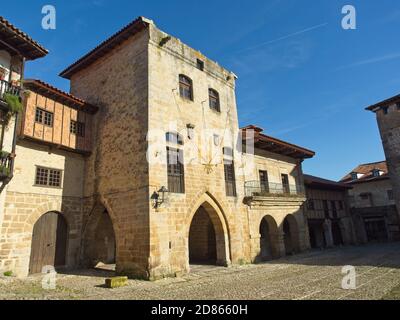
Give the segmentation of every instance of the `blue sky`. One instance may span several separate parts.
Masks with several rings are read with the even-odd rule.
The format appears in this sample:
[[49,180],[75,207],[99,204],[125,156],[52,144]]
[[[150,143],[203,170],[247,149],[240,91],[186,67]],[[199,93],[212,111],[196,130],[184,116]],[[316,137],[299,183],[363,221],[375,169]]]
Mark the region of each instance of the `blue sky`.
[[[153,19],[159,28],[179,38],[238,75],[237,96],[240,125],[255,124],[265,128],[265,133],[314,150],[317,154],[315,158],[304,162],[304,172],[336,180],[343,176],[359,163],[379,161],[385,159],[374,115],[363,109],[369,105],[396,94],[400,93],[400,47],[398,35],[400,28],[400,3],[396,0],[366,1],[356,0],[344,1],[336,0],[302,1],[288,0],[240,1],[230,0],[208,1],[124,1],[112,0],[29,1],[16,0],[3,3],[1,14],[51,51],[46,58],[29,63],[26,68],[26,77],[40,78],[65,90],[69,90],[69,82],[58,77],[59,72],[139,15]],[[53,4],[57,10],[57,30],[44,31],[41,27],[41,7],[47,4]],[[353,4],[357,11],[357,30],[345,30],[341,29],[342,7],[347,4]]]

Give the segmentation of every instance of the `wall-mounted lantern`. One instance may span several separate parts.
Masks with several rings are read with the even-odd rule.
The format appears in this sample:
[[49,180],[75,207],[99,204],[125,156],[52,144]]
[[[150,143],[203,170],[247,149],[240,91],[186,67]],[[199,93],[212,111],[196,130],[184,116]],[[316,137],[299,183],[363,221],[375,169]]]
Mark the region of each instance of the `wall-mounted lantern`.
[[160,190],[157,191],[159,192],[154,192],[151,198],[154,202],[154,208],[157,208],[167,201],[168,195],[168,189],[164,186],[162,186]]

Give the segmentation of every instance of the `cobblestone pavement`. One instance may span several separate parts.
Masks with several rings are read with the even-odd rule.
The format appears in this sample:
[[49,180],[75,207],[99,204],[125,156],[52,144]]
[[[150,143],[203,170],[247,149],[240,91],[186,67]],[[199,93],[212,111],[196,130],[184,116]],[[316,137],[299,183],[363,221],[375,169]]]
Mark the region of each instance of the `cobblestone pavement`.
[[[177,299],[181,300],[194,299],[252,299],[380,299],[392,291],[395,287],[400,285],[400,243],[392,243],[355,247],[347,247],[322,251],[312,251],[298,255],[266,263],[254,265],[237,266],[229,268],[205,266],[194,266],[191,273],[180,278],[172,278],[153,282],[134,280],[129,280],[128,286],[117,289],[107,289],[103,287],[105,277],[111,274],[106,271],[98,271],[86,270],[67,275],[57,275],[57,290],[44,290],[41,286],[41,276],[34,276],[24,280],[1,277],[0,282],[0,299]],[[343,278],[342,269],[343,265],[352,265],[356,268],[357,278],[355,290],[342,290],[341,283]]]

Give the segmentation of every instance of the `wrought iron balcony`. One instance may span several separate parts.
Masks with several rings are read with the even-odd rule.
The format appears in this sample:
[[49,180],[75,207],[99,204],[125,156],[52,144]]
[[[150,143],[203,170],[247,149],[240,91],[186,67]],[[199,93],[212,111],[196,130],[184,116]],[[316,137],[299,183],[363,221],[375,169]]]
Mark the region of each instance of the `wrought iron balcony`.
[[304,197],[305,193],[305,187],[302,185],[295,185],[274,183],[270,183],[258,181],[246,181],[245,184],[245,193],[246,197]]
[[13,158],[10,153],[2,151],[0,151],[0,181],[3,181],[10,177],[11,173],[12,164]]
[[20,95],[21,88],[18,86],[16,86],[7,81],[3,80],[0,80],[0,99],[3,100],[4,100],[4,95],[8,93],[9,94],[15,95],[18,96]]

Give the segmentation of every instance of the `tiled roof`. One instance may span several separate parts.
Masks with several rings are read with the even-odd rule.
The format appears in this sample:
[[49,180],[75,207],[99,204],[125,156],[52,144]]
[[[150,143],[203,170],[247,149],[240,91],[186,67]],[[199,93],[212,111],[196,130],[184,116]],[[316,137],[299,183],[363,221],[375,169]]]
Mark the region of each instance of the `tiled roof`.
[[38,58],[43,57],[48,54],[48,50],[41,45],[24,32],[13,25],[7,20],[4,17],[0,16],[0,39],[12,47],[18,50],[25,58],[29,60],[33,60]]
[[396,95],[394,96],[377,103],[366,108],[366,110],[367,110],[375,112],[378,110],[383,107],[387,107],[391,105],[396,103],[400,103],[400,95]]
[[[341,179],[340,181],[344,183],[357,183],[374,181],[376,180],[389,179],[388,170],[386,161],[382,161],[378,162],[362,164],[353,169],[353,170]],[[383,173],[380,176],[376,177],[373,176],[373,170],[377,169]],[[362,174],[362,176],[356,180],[352,180],[352,173],[355,173]]]
[[322,188],[326,189],[343,190],[347,189],[352,188],[352,187],[344,183],[334,181],[310,175],[304,174],[304,181],[306,186],[311,187]]
[[271,152],[280,154],[291,157],[300,159],[311,158],[315,156],[315,152],[310,150],[270,136],[263,134],[263,129],[257,126],[249,125],[240,129],[242,130],[243,142],[250,137],[246,135],[246,130],[253,130],[254,134],[254,143],[257,148]]
[[98,107],[92,105],[81,99],[76,97],[69,93],[63,91],[41,80],[35,79],[27,79],[23,81],[24,88],[25,88],[46,96],[48,95],[56,101],[61,101],[59,102],[70,106],[90,113],[94,113],[98,111]]
[[121,43],[139,32],[147,27],[152,21],[143,17],[139,17],[127,25],[119,31],[103,42],[81,58],[72,64],[59,74],[60,76],[65,78],[70,79],[72,75],[81,70],[87,67],[97,60],[102,57],[108,53]]

